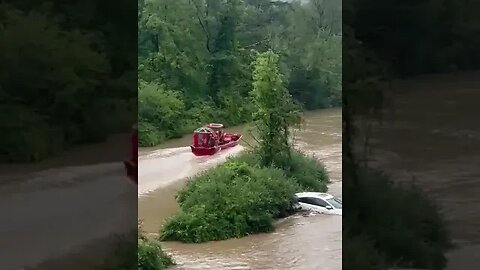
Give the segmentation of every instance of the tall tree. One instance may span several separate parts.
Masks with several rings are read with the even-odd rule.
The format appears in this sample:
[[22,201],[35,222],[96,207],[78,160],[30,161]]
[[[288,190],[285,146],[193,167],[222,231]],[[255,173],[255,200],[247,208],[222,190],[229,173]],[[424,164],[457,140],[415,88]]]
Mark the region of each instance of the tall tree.
[[298,110],[283,83],[279,68],[279,56],[270,50],[266,52],[259,54],[254,63],[255,67],[253,74],[253,85],[252,96],[255,106],[254,119],[256,123],[259,135],[259,148],[263,165],[268,166],[272,165],[283,166],[289,163],[291,147],[289,141],[289,127],[299,120]]

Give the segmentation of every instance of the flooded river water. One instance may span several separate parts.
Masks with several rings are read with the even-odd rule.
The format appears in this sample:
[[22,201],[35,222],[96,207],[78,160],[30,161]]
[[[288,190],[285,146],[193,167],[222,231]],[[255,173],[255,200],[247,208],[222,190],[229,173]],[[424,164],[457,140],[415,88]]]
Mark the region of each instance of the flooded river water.
[[[417,182],[442,207],[457,248],[448,254],[449,262],[448,269],[477,269],[468,266],[480,264],[480,196],[480,129],[479,125],[480,73],[450,78],[430,78],[396,83],[391,94],[395,97],[391,109],[384,113],[384,126],[374,125],[371,135],[374,159],[369,160],[370,164],[387,171],[400,181],[415,177]],[[1,269],[14,270],[35,266],[47,258],[59,256],[111,233],[125,219],[125,207],[137,206],[129,200],[132,188],[127,185],[121,160],[128,152],[128,133],[103,145],[82,147],[70,151],[63,156],[33,165],[0,166],[0,222],[0,253]],[[341,269],[341,217],[318,215],[309,217],[293,216],[278,222],[275,233],[253,235],[245,238],[194,245],[164,242],[165,249],[173,255],[178,264],[175,269],[306,269]],[[148,233],[157,233],[164,220],[179,210],[173,196],[184,184],[187,177],[223,162],[228,155],[236,154],[242,150],[240,146],[207,158],[193,158],[187,146],[190,142],[190,136],[176,140],[172,140],[156,149],[143,149],[140,156],[138,199],[139,215],[144,221],[144,227]],[[329,192],[341,196],[341,149],[341,109],[320,110],[306,115],[306,128],[297,133],[297,147],[312,152],[326,164],[333,182]],[[56,269],[85,269],[78,261],[67,267],[63,266]],[[84,208],[73,208],[83,202]],[[85,199],[84,193],[93,195]],[[43,269],[55,269],[49,266]]]
[[[252,235],[245,238],[199,244],[187,244],[168,242],[163,244],[166,251],[172,254],[178,265],[172,269],[213,269],[217,270],[228,269],[297,269],[301,270],[334,269],[341,269],[342,253],[342,219],[338,216],[317,215],[305,217],[295,215],[277,222],[275,233]],[[227,156],[238,154],[246,145],[236,147],[211,157],[193,157],[188,146],[191,141],[191,136],[175,140],[154,149],[142,149],[139,158],[139,217],[144,223],[144,229],[147,233],[156,234],[166,218],[175,213],[179,209],[174,197],[179,189],[184,186],[187,177],[222,163]],[[332,183],[329,188],[330,193],[341,197],[342,159],[341,132],[341,109],[329,109],[307,113],[305,127],[296,133],[297,139],[297,147],[314,154],[326,164]],[[243,132],[243,128],[233,128],[238,132]]]
[[428,77],[394,83],[391,94],[393,99],[383,116],[383,125],[374,125],[371,134],[371,142],[372,150],[370,164],[391,174],[397,182],[415,178],[417,184],[432,198],[437,201],[443,212],[447,221],[457,248],[448,254],[449,261],[447,269],[477,269],[480,262],[480,192],[480,128],[479,124],[480,110],[480,73],[456,75]]

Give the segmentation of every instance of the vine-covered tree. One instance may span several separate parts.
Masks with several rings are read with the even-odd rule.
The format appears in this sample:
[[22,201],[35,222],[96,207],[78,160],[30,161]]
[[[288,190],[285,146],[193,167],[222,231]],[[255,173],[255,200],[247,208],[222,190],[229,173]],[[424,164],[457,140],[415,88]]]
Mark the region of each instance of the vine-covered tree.
[[289,140],[289,129],[291,125],[297,123],[299,119],[298,109],[287,89],[284,86],[279,69],[279,56],[272,51],[268,51],[258,55],[254,64],[255,68],[253,74],[253,89],[251,93],[255,107],[255,112],[253,116],[258,130],[258,134],[259,144],[258,148],[263,166],[277,165],[282,167],[289,163],[290,153],[291,148]]

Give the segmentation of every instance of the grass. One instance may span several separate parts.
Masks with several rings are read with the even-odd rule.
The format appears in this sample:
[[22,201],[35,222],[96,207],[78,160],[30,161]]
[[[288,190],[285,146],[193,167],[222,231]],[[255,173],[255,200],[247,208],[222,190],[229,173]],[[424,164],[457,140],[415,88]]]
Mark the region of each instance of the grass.
[[181,211],[167,221],[161,230],[161,239],[194,243],[242,237],[250,234],[273,231],[273,219],[286,216],[293,212],[292,206],[295,192],[306,190],[327,191],[328,176],[324,166],[312,158],[298,152],[293,152],[291,169],[285,170],[274,168],[261,168],[256,161],[258,158],[254,152],[248,152],[234,158],[229,159],[226,163],[192,178],[186,186],[179,193],[177,198]]

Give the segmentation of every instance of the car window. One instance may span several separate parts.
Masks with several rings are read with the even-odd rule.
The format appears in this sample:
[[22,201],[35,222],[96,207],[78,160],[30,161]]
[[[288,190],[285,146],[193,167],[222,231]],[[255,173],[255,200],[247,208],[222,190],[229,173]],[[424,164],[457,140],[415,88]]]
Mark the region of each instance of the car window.
[[311,204],[318,205],[316,206],[326,207],[328,205],[324,200],[317,198],[308,198],[311,200]]
[[338,209],[342,209],[342,201],[336,198],[329,198],[331,199],[327,199],[327,200],[333,207]]
[[309,204],[313,204],[312,203],[310,199],[311,198],[305,197],[300,197],[302,198],[298,198],[298,202]]

